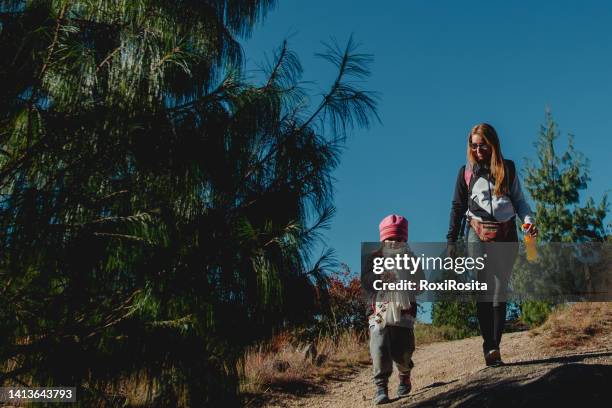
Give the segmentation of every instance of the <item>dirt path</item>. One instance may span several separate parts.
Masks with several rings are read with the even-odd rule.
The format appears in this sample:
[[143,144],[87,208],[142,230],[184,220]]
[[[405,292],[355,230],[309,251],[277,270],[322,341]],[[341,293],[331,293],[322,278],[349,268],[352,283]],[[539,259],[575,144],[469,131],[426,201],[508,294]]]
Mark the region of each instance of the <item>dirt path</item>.
[[[612,340],[609,335],[586,348],[555,351],[548,349],[535,337],[526,332],[504,334],[502,345],[502,357],[507,365],[496,368],[486,368],[483,361],[480,338],[475,338],[418,346],[414,356],[413,391],[409,397],[384,405],[391,408],[414,406],[467,406],[511,406],[510,401],[516,401],[518,396],[527,394],[516,391],[525,388],[534,401],[547,406],[551,401],[551,395],[566,403],[575,395],[577,406],[585,406],[585,397],[602,398],[609,402],[611,397],[609,386],[601,386],[607,394],[598,393],[596,388],[590,393],[586,387],[596,387],[600,380],[609,383],[612,379]],[[372,407],[373,386],[371,379],[371,367],[366,367],[351,378],[327,384],[323,393],[299,397],[291,396],[269,403],[266,407],[328,407],[351,408]],[[394,397],[397,384],[397,376],[394,372],[389,388],[390,397]],[[587,406],[598,406],[598,400],[592,400]]]

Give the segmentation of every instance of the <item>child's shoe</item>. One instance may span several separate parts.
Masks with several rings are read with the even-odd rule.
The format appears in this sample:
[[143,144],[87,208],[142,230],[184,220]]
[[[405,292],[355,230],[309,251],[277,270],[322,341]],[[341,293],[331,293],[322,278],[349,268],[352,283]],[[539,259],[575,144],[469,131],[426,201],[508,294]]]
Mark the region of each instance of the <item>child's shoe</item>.
[[400,398],[408,395],[411,391],[412,386],[411,385],[410,375],[400,375],[399,379],[400,379],[399,385],[397,391],[397,397]]
[[388,397],[388,390],[387,386],[377,385],[376,394],[375,393],[374,401],[375,405],[379,405],[384,404],[390,402],[390,401]]

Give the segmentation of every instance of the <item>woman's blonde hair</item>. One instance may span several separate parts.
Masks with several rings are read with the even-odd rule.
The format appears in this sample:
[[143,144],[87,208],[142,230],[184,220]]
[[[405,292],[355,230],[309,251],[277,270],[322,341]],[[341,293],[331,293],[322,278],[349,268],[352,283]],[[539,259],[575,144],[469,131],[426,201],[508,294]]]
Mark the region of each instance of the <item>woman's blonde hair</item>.
[[499,197],[508,193],[509,187],[504,181],[505,175],[504,159],[502,154],[498,136],[496,130],[490,124],[482,123],[474,126],[468,134],[467,145],[467,160],[472,167],[476,164],[477,160],[475,153],[471,148],[471,137],[474,135],[478,135],[482,137],[491,150],[490,163],[491,174],[495,181],[494,194]]

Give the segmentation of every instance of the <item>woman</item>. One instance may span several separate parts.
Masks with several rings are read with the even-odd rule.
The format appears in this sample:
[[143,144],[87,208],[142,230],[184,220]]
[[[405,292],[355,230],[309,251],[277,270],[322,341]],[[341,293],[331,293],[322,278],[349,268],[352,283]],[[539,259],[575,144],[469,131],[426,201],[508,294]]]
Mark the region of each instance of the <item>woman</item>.
[[[489,367],[503,364],[499,348],[506,317],[505,293],[518,249],[518,238],[515,221],[516,214],[527,226],[525,233],[534,236],[538,234],[534,223],[531,210],[523,195],[514,163],[503,158],[497,133],[491,125],[483,123],[473,127],[469,133],[467,143],[467,164],[460,168],[456,182],[447,237],[449,255],[455,256],[455,244],[462,226],[463,216],[467,219],[469,227],[467,239],[470,256],[475,257],[487,254],[486,266],[478,275],[478,280],[486,282],[488,287],[487,294],[477,300],[477,316],[482,337],[485,362]],[[504,242],[508,244],[489,244],[489,242]]]

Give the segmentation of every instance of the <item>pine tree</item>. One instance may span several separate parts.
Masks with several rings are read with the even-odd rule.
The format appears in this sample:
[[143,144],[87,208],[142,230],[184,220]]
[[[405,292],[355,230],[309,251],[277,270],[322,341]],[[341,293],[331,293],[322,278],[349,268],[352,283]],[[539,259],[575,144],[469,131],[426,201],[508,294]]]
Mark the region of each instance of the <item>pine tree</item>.
[[140,377],[150,380],[156,402],[164,406],[217,406],[236,403],[237,376],[236,363],[244,346],[287,323],[307,319],[315,296],[315,282],[323,282],[330,253],[317,260],[311,252],[319,231],[333,215],[331,177],[347,134],[355,126],[367,126],[375,115],[375,97],[351,85],[368,75],[369,55],[357,53],[352,39],[344,49],[331,44],[322,56],[338,68],[337,78],[318,104],[312,106],[300,85],[302,70],[296,55],[283,43],[270,64],[264,84],[249,84],[242,73],[242,52],[237,38],[246,36],[274,2],[269,0],[161,1],[151,0],[75,1],[12,1],[0,1],[0,116],[0,333],[0,362],[13,361],[2,370],[0,380],[4,384],[24,382],[34,385],[77,385],[82,407],[97,403],[125,379]]
[[[548,109],[545,116],[546,122],[541,128],[535,144],[537,157],[534,161],[527,159],[525,186],[536,203],[535,217],[539,231],[538,240],[546,243],[563,242],[604,242],[609,238],[609,232],[604,223],[608,210],[607,195],[603,197],[599,204],[595,205],[593,198],[588,198],[583,206],[580,202],[580,191],[586,189],[590,179],[588,163],[584,156],[574,149],[572,136],[568,135],[568,148],[561,156],[556,153],[555,144],[560,134],[551,113]],[[546,297],[565,284],[565,289],[558,289],[566,293],[571,285],[575,285],[577,277],[573,271],[568,271],[558,253],[552,248],[544,248],[540,251],[541,265],[547,265],[539,269],[537,273],[526,273],[530,269],[528,264],[520,261],[516,264],[513,276],[513,285],[519,292]],[[541,301],[525,301],[521,303],[522,320],[531,325],[542,324],[556,303],[546,300]]]
[[541,127],[538,138],[535,144],[537,157],[535,162],[527,158],[525,186],[536,204],[536,210],[535,215],[538,223],[539,235],[538,239],[545,242],[574,242],[593,241],[602,242],[606,240],[608,234],[604,221],[608,210],[607,195],[605,195],[597,206],[590,196],[582,206],[580,203],[580,191],[586,189],[590,178],[588,162],[573,146],[573,137],[569,134],[567,150],[560,156],[555,152],[555,143],[559,136],[559,132],[550,111],[546,110],[546,124]]

